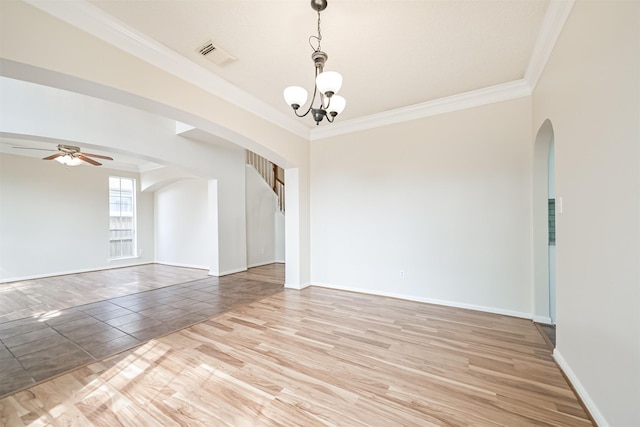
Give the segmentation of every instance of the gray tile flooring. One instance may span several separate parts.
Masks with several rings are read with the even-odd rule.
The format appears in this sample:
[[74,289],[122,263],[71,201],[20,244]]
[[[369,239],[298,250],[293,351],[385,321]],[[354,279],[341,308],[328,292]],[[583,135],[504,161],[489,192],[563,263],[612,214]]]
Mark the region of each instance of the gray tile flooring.
[[75,307],[51,313],[39,318],[28,318],[0,323],[0,397],[14,392],[73,369],[118,353],[150,340],[198,323],[241,304],[251,302],[276,293],[283,289],[282,285],[245,278],[217,278],[211,277]]
[[556,326],[554,325],[543,324],[537,323],[536,325],[541,332],[546,335],[546,336],[554,349],[556,345]]

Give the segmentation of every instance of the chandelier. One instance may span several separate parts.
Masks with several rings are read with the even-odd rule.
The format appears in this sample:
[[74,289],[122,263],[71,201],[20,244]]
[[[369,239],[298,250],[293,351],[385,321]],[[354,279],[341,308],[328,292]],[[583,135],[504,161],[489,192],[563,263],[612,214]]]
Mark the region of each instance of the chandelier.
[[[311,5],[312,9],[316,10],[318,15],[317,26],[317,36],[309,36],[309,43],[314,51],[311,56],[315,67],[315,82],[313,94],[309,107],[304,114],[299,114],[300,107],[306,103],[308,96],[307,90],[299,86],[293,86],[287,87],[284,91],[284,97],[287,104],[291,106],[298,117],[305,117],[310,111],[317,126],[326,117],[328,122],[332,123],[337,115],[343,111],[346,105],[346,99],[337,95],[341,87],[342,83],[342,75],[334,71],[324,71],[324,67],[329,55],[321,50],[321,42],[322,38],[320,25],[321,23],[320,14],[327,6],[327,0],[311,0]],[[319,93],[317,107],[313,106]],[[317,46],[312,45],[315,39]]]

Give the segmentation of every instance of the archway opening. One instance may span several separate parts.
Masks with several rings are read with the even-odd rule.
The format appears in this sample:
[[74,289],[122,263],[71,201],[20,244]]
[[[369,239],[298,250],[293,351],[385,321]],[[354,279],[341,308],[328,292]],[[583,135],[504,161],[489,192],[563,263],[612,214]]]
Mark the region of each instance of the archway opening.
[[555,250],[556,246],[555,231],[555,164],[554,131],[551,121],[547,119],[540,127],[535,138],[534,146],[532,206],[533,210],[533,245],[534,267],[534,322],[553,325],[556,321],[555,278]]

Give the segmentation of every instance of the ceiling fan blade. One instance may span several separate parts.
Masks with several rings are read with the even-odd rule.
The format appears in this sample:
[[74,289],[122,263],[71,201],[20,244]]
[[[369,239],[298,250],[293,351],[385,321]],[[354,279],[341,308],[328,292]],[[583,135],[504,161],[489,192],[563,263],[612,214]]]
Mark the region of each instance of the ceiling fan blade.
[[45,160],[51,160],[55,159],[64,155],[64,153],[59,152],[52,155],[48,156],[42,159]]
[[112,160],[114,159],[108,156],[94,154],[83,152],[82,154],[85,156],[95,157],[98,158],[108,160]]
[[85,154],[78,153],[76,156],[82,160],[95,166],[99,166],[102,164],[98,162],[84,155]]

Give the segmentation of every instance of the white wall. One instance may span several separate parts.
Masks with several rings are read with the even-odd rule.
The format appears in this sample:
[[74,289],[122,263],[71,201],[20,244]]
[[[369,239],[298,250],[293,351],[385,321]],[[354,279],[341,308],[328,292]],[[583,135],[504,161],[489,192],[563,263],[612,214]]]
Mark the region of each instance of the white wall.
[[[245,202],[244,198],[245,164],[244,150],[237,148],[225,148],[175,135],[175,121],[139,110],[83,95],[12,79],[0,78],[2,93],[0,100],[3,119],[0,123],[0,131],[27,138],[45,139],[87,147],[106,147],[116,157],[123,152],[160,163],[173,165],[205,179],[216,178],[218,187],[215,209],[220,209],[217,216],[220,228],[214,260],[204,265],[216,264],[211,274],[220,275],[246,270]],[[191,248],[183,248],[187,254]],[[178,265],[184,261],[174,260]]]
[[[215,177],[226,164],[226,159],[220,160],[220,155],[232,151],[176,135],[176,120],[88,96],[19,80],[0,77],[0,109],[2,113],[0,131],[12,135],[72,142],[83,147],[105,148],[116,155],[122,153],[166,165],[171,165],[205,178]],[[245,152],[238,147],[236,156]]]
[[[287,200],[298,206],[298,219],[288,215],[287,228],[287,283],[297,286],[309,283],[310,268],[309,247],[309,146],[308,141],[211,93],[206,89],[183,80],[181,74],[170,74],[163,69],[145,62],[66,23],[23,2],[0,2],[0,38],[2,42],[0,75],[31,81],[114,101],[164,115],[204,130],[240,145],[286,168],[295,168],[297,184],[291,187],[295,192],[287,196]],[[164,150],[173,147],[177,151],[166,159],[170,165],[172,158],[200,160],[198,155],[188,142],[185,147],[166,144],[156,144]],[[238,225],[246,221],[233,215],[222,215],[221,220],[233,219],[238,222],[225,229],[221,239],[227,238],[227,233],[238,229]],[[137,150],[139,144],[134,140],[121,141],[103,141],[104,146],[121,143],[121,148]],[[223,257],[221,261],[230,265],[232,271],[236,265],[237,253],[231,261]],[[224,182],[219,182],[222,199],[227,196]],[[43,37],[47,40],[47,49],[41,50]],[[241,241],[247,241],[244,234]]]
[[579,1],[576,2],[533,96],[534,130],[547,118],[553,123],[556,167],[556,199],[563,198],[563,213],[557,215],[557,345],[555,356],[578,390],[600,426],[640,426],[640,128],[640,3],[617,1],[605,2]]
[[287,168],[285,172],[285,191],[286,207],[285,236],[286,255],[285,272],[285,287],[293,289],[303,289],[311,284],[310,278],[311,270],[310,246],[306,245],[311,240],[310,209],[310,194],[304,190],[310,187],[310,174],[303,168]]
[[285,214],[280,211],[276,212],[275,224],[276,243],[275,262],[280,263],[285,263],[286,250],[285,237]]
[[6,281],[83,271],[87,271],[153,262],[154,258],[154,244],[153,227],[154,219],[152,194],[137,193],[137,225],[138,253],[144,254],[137,258],[109,261],[109,210],[108,179],[110,175],[136,178],[139,187],[138,174],[84,165],[69,168],[54,161],[44,161],[37,158],[0,154],[0,281]]
[[205,269],[209,269],[211,257],[211,246],[216,243],[210,241],[212,225],[209,220],[208,181],[201,179],[189,179],[180,181],[164,187],[155,192],[154,202],[156,215],[155,229],[156,241],[156,262],[173,265]]
[[312,143],[311,210],[312,232],[312,283],[330,286],[479,308],[530,317],[532,312],[531,246],[530,129],[531,106],[529,97],[319,141]]
[[217,210],[219,270],[212,273],[220,276],[246,270],[247,263],[246,211],[245,188],[246,175],[245,170],[246,159],[244,150],[226,152],[227,156],[220,156],[220,175],[217,180],[217,199],[212,207]]
[[248,267],[252,267],[272,263],[276,261],[276,224],[277,198],[274,192],[258,172],[251,165],[246,165],[246,204],[247,214],[246,218],[247,222],[247,263]]

